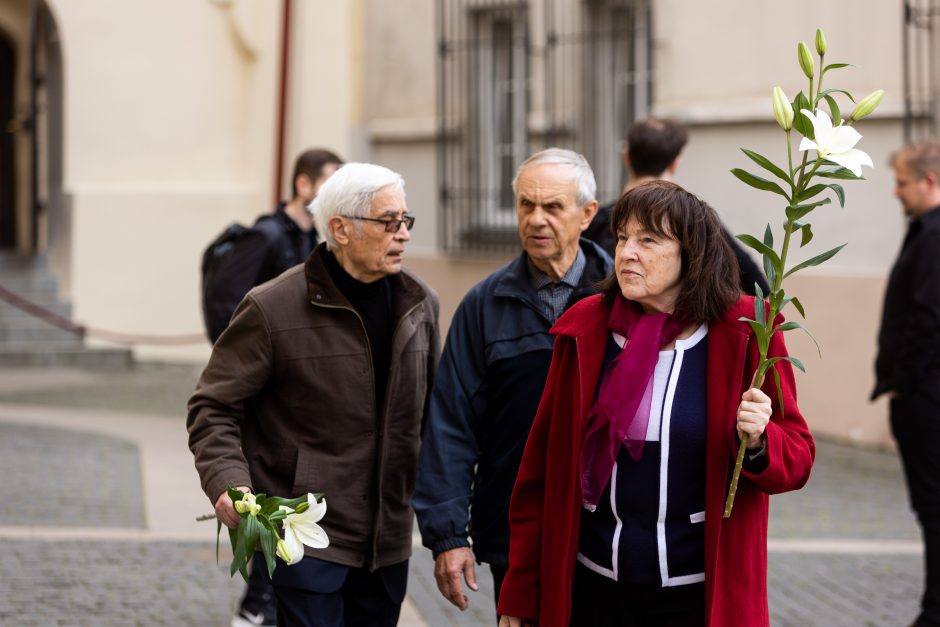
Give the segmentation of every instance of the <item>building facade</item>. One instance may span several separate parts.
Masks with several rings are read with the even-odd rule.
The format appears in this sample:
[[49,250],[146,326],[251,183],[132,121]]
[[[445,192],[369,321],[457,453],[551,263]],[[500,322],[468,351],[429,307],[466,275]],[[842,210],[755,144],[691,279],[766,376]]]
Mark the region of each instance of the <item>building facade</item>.
[[[826,265],[791,280],[789,292],[800,295],[823,357],[807,337],[788,335],[791,351],[805,361],[809,374],[799,376],[801,403],[813,429],[848,440],[884,445],[890,442],[883,403],[867,403],[883,287],[904,230],[887,159],[906,139],[932,135],[937,77],[934,0],[859,5],[851,0],[790,2],[787,12],[771,13],[766,3],[627,0],[283,0],[164,0],[3,0],[0,17],[0,247],[47,256],[79,322],[127,333],[185,335],[201,329],[198,266],[203,247],[231,221],[249,222],[289,191],[289,169],[294,156],[310,145],[329,147],[348,159],[380,162],[404,174],[410,208],[417,218],[408,262],[441,292],[445,324],[467,288],[517,253],[510,180],[521,159],[544,146],[557,145],[581,151],[595,167],[601,201],[615,199],[625,181],[620,154],[625,130],[634,119],[651,114],[675,118],[690,126],[690,138],[676,181],[714,205],[732,231],[755,233],[781,220],[782,207],[731,177],[730,168],[750,165],[740,146],[783,160],[785,140],[772,118],[770,92],[776,84],[792,96],[806,84],[796,62],[796,41],[812,42],[816,27],[825,29],[833,62],[848,61],[855,66],[832,73],[832,82],[860,96],[882,87],[888,93],[877,113],[859,125],[863,148],[876,162],[864,181],[846,184],[846,208],[830,205],[812,214],[815,236],[807,257],[847,241],[848,246]],[[209,353],[207,344],[176,347],[142,344],[134,350],[143,359],[202,360]]]

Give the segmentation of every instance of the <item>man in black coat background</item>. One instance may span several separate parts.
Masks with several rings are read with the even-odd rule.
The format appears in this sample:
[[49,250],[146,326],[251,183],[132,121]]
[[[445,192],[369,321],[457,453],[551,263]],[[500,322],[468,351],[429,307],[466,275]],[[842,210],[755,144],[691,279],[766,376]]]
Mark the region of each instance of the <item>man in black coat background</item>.
[[891,157],[896,183],[895,194],[909,220],[908,229],[887,284],[875,366],[876,386],[871,396],[872,400],[883,394],[890,395],[890,423],[899,450],[912,507],[922,528],[925,550],[925,590],[920,614],[913,625],[920,627],[940,625],[940,141],[926,141],[904,147]]
[[[681,159],[681,153],[688,140],[688,133],[683,126],[672,120],[656,118],[648,118],[635,122],[630,128],[627,135],[627,147],[622,157],[629,176],[623,192],[648,181],[657,179],[672,180]],[[725,237],[734,252],[739,264],[741,289],[745,294],[755,295],[755,283],[759,284],[765,295],[770,291],[764,275],[748,254],[727,229],[723,229]],[[599,207],[595,218],[582,236],[595,242],[614,258],[616,240],[610,229],[610,217],[615,201]]]

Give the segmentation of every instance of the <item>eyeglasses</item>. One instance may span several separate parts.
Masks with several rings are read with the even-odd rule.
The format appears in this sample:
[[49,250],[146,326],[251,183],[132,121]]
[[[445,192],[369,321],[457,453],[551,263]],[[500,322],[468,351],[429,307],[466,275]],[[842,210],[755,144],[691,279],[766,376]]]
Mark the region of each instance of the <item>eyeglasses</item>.
[[403,223],[404,223],[408,231],[412,230],[415,221],[415,217],[410,215],[406,215],[399,219],[383,219],[352,216],[342,216],[350,219],[375,222],[384,225],[385,232],[392,233],[397,233]]

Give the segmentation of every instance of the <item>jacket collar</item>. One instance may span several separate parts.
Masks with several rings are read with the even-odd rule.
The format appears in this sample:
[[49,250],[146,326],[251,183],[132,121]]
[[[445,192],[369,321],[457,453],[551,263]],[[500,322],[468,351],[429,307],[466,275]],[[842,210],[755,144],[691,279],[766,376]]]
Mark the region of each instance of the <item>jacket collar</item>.
[[[505,271],[499,277],[494,288],[494,295],[500,297],[514,297],[522,300],[535,310],[542,311],[536,291],[531,284],[527,265],[528,261],[527,253],[524,251],[505,267]],[[596,290],[594,286],[609,273],[613,265],[608,255],[593,242],[583,238],[578,243],[585,255],[586,263],[578,286],[574,292],[573,298],[579,299],[588,294],[593,294]]]
[[[325,264],[323,255],[328,254],[325,242],[318,245],[306,260],[304,267],[309,301],[315,305],[331,307],[338,307],[354,310],[353,306],[334,283]],[[422,302],[426,296],[424,288],[411,276],[409,271],[403,269],[400,273],[389,275],[388,279],[392,292],[392,307],[394,320],[398,320],[414,307]]]

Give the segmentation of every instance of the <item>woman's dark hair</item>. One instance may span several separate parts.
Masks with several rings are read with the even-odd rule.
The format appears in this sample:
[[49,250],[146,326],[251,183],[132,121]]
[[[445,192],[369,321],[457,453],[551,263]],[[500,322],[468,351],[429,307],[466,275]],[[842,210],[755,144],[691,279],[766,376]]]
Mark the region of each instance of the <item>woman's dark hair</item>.
[[[740,296],[738,263],[731,248],[725,239],[720,221],[715,211],[703,201],[674,183],[663,180],[655,180],[629,190],[618,200],[611,214],[611,230],[614,235],[632,218],[656,236],[678,240],[681,251],[681,287],[676,306],[691,322],[701,323],[717,319]],[[621,293],[615,270],[600,283],[599,288],[609,304]]]

